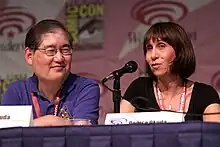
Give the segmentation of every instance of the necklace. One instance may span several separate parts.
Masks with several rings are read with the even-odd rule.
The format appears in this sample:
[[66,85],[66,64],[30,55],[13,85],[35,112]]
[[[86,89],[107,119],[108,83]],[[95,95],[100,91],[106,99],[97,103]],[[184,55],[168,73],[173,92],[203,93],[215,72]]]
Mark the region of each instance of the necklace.
[[[186,99],[185,94],[186,96],[186,83],[184,83],[183,91],[181,95],[180,101],[179,112],[183,112],[184,110]],[[160,89],[159,88],[157,83],[156,85],[157,95],[160,107],[161,110],[165,110],[163,102],[163,100]],[[168,106],[168,110],[172,110],[172,104],[171,106],[172,97],[171,99]]]

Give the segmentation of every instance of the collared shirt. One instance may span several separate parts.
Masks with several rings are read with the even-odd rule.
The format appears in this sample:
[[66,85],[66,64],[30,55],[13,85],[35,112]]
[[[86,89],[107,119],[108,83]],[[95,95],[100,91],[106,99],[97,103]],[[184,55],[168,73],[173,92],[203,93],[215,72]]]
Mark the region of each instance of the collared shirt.
[[[100,90],[98,85],[96,81],[92,80],[70,73],[68,77],[64,83],[60,93],[60,101],[58,114],[61,115],[61,109],[68,113],[72,118],[89,119],[97,123],[99,115],[99,108]],[[34,75],[26,80],[21,80],[10,84],[7,88],[7,90],[4,94],[2,98],[2,105],[33,105],[31,93],[34,93],[37,97],[37,98],[42,116],[54,113],[54,101],[51,101],[41,93],[38,88],[38,78]],[[37,115],[33,106],[33,119],[37,118]]]

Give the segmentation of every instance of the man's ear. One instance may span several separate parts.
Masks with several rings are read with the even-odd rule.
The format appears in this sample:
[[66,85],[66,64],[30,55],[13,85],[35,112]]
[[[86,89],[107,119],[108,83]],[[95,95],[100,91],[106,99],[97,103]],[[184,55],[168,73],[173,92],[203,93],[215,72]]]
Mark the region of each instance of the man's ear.
[[26,47],[24,52],[24,56],[26,61],[29,65],[32,65],[33,60],[33,56],[34,52],[28,47]]

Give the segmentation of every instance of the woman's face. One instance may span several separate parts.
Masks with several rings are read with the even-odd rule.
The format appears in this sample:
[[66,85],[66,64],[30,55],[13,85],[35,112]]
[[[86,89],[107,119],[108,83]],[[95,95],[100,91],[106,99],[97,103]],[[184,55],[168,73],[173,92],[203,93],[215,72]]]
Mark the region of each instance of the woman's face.
[[[32,53],[28,61],[28,62],[32,67],[34,73],[41,79],[52,81],[60,80],[66,77],[70,71],[71,67],[72,54],[67,55],[63,55],[60,51],[61,50],[65,50],[71,47],[68,39],[64,31],[60,29],[58,29],[51,32],[47,33],[41,36],[41,43],[38,48],[34,53]],[[59,51],[53,56],[49,56],[45,53],[43,49],[55,49]]]
[[151,38],[147,45],[146,46],[147,52],[145,58],[151,69],[154,75],[158,77],[171,74],[170,73],[170,68],[173,62],[176,57],[174,48],[172,46],[165,42],[160,39],[155,39],[153,43],[153,41]]

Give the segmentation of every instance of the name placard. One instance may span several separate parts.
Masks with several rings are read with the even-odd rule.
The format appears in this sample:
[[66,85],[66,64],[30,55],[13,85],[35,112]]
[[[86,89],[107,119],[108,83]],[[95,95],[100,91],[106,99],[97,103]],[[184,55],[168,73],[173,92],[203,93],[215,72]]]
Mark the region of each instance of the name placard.
[[14,106],[0,106],[0,128],[17,127],[28,127],[32,125],[33,119],[32,110],[32,106],[26,105],[18,105]]
[[143,124],[160,123],[169,123],[180,122],[184,122],[185,120],[184,118],[185,114],[172,112],[137,112],[133,113],[109,113],[106,115],[105,124],[107,125],[111,125],[128,124]]

